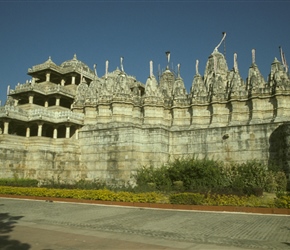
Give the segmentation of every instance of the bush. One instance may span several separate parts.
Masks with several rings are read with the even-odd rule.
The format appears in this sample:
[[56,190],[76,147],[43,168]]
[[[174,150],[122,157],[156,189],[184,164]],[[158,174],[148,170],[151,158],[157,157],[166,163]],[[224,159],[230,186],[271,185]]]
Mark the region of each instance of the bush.
[[163,166],[159,168],[155,168],[152,166],[148,166],[150,167],[143,167],[137,170],[137,172],[133,177],[135,178],[137,186],[137,189],[145,191],[149,190],[150,191],[158,190],[159,191],[171,191],[172,189],[172,182],[169,177],[168,174],[168,170],[166,166]]
[[138,193],[138,194],[127,192],[114,192],[106,189],[100,190],[91,190],[69,189],[54,189],[50,188],[20,187],[8,187],[0,186],[0,194],[21,195],[28,196],[45,197],[68,198],[82,199],[93,200],[111,201],[134,202],[138,202],[157,203],[166,200],[163,194],[153,192],[145,193]]
[[44,187],[50,188],[67,189],[83,189],[87,190],[96,189],[102,189],[106,187],[106,183],[104,181],[100,180],[86,180],[82,179],[78,181],[74,182],[66,182],[59,180],[61,179],[57,179],[51,178],[53,179],[44,180],[41,186]]
[[284,173],[280,171],[268,170],[267,166],[260,162],[256,161],[250,161],[240,164],[234,164],[229,166],[225,166],[220,162],[207,159],[199,160],[193,157],[191,158],[187,158],[177,159],[166,166],[162,166],[161,168],[154,168],[153,166],[140,168],[135,176],[137,185],[137,189],[147,191],[180,191],[205,193],[209,192],[221,194],[222,193],[229,194],[262,196],[264,191],[269,192],[285,191],[287,183],[286,177]]
[[178,181],[182,181],[184,190],[189,191],[195,191],[202,192],[214,189],[225,185],[226,179],[222,172],[222,163],[212,160],[205,159],[203,160],[199,160],[193,157],[194,158],[182,159],[178,159],[173,162],[169,164],[168,171],[168,175],[172,183]]
[[280,208],[286,208],[290,209],[290,195],[284,195],[280,196],[281,197],[275,199],[274,202],[275,207]]
[[0,179],[0,186],[6,186],[23,187],[37,187],[38,185],[38,181],[34,179],[22,178],[4,178]]
[[169,196],[169,200],[171,204],[176,204],[193,205],[201,205],[204,203],[205,199],[205,195],[197,193],[181,193],[177,194],[172,194]]

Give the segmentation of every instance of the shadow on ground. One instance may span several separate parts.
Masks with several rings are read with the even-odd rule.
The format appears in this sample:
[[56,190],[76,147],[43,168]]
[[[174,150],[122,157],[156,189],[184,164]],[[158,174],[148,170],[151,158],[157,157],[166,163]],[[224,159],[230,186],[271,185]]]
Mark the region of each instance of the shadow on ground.
[[26,243],[22,243],[22,242],[16,240],[10,239],[9,233],[12,232],[14,227],[18,220],[19,220],[24,216],[12,216],[8,214],[10,213],[0,213],[0,249],[5,250],[26,250],[30,249],[30,245]]

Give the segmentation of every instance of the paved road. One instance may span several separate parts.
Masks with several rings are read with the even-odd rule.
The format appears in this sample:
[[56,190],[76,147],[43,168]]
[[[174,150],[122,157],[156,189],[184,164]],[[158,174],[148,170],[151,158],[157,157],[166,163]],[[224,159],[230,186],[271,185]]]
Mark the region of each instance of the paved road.
[[269,215],[188,211],[165,210],[83,204],[37,201],[0,198],[0,250],[63,250],[124,249],[164,249],[168,250],[181,249],[207,250],[211,249],[222,250],[261,249],[290,249],[290,216],[278,215]]

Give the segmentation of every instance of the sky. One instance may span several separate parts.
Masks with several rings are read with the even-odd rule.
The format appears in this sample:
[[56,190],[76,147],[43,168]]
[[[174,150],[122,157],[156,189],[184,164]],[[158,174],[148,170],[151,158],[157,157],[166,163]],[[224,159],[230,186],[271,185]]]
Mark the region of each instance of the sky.
[[225,55],[229,69],[233,69],[233,54],[237,53],[238,66],[241,76],[245,81],[252,61],[251,49],[256,49],[256,62],[263,76],[267,79],[271,65],[276,56],[280,61],[279,45],[290,62],[290,0],[278,1],[258,0],[254,1],[216,0],[209,1],[181,0],[136,0],[132,1],[118,0],[112,1],[84,0],[80,1],[65,0],[61,1],[53,0],[0,0],[0,100],[5,103],[8,84],[13,90],[18,83],[24,83],[32,78],[26,73],[32,66],[43,63],[50,57],[58,65],[67,60],[72,59],[75,53],[78,59],[93,69],[93,65],[97,63],[97,71],[99,76],[103,76],[105,72],[105,61],[109,59],[109,72],[120,66],[120,57],[124,58],[123,63],[125,72],[145,84],[150,72],[149,67],[149,60],[153,61],[155,77],[159,68],[164,69],[167,64],[165,52],[170,50],[170,66],[176,69],[177,64],[180,64],[180,74],[184,81],[186,89],[190,89],[195,72],[195,62],[199,59],[199,71],[203,76],[207,59],[222,39],[222,31],[227,33],[225,41],[218,50]]

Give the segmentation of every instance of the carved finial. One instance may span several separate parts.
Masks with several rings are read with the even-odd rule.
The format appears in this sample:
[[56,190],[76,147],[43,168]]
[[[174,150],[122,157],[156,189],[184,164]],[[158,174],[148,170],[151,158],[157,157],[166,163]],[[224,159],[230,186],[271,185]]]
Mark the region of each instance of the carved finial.
[[238,68],[237,59],[237,53],[234,53],[234,71],[237,72],[238,72]]
[[122,57],[120,57],[120,67],[122,72],[124,72],[123,61],[124,58]]
[[177,64],[177,69],[178,77],[180,77],[180,64]]
[[150,75],[149,75],[151,79],[153,76],[153,61],[151,60],[149,64],[150,64]]
[[219,47],[220,47],[221,44],[224,40],[226,36],[226,32],[223,32],[223,36],[219,44],[215,47],[214,52],[217,52]]
[[166,52],[167,60],[167,65],[166,69],[169,69],[170,57],[170,51],[166,51],[165,54]]
[[81,67],[81,74],[80,79],[80,83],[82,83],[83,79],[83,67]]
[[10,85],[8,85],[7,88],[7,97],[9,95],[10,91]]
[[199,75],[199,68],[198,70],[199,66],[199,60],[196,60],[196,67],[195,65],[196,71],[196,75]]
[[255,49],[252,49],[252,64],[255,64]]
[[94,64],[94,71],[96,77],[97,75],[97,64]]
[[214,58],[214,73],[216,76],[217,68],[217,59],[214,55],[213,60]]
[[286,73],[288,73],[288,65],[287,64],[285,55],[283,51],[282,52],[282,48],[283,47],[279,46],[281,56],[281,60],[284,67]]
[[108,72],[109,62],[110,61],[106,60],[106,64],[105,73],[105,77],[107,80]]
[[77,58],[76,54],[74,54],[73,59],[76,60],[77,60]]

